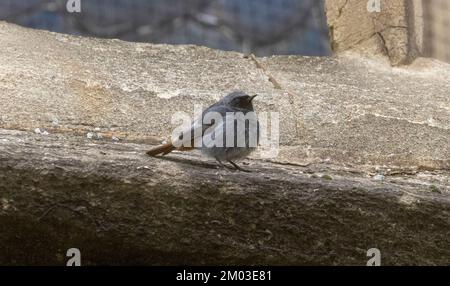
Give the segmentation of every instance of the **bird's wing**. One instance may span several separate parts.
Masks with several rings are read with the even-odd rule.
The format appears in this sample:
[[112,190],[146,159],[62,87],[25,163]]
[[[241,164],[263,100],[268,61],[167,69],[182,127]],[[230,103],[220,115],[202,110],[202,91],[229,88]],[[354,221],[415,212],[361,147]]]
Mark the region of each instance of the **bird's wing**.
[[[222,120],[219,122],[215,122],[207,124],[203,123],[202,126],[202,134],[203,146],[210,146],[214,145],[213,138],[223,138],[221,142],[224,142],[225,134],[224,135],[226,124],[226,117],[225,117],[228,112],[235,112],[231,107],[221,104],[215,104],[210,107],[203,112],[202,117],[203,117],[209,112],[216,112],[220,114]],[[220,143],[216,141],[216,144]]]
[[216,124],[216,122],[208,123],[204,123],[203,120],[204,116],[209,112],[215,112],[220,113],[224,122],[224,117],[227,112],[233,112],[233,109],[227,106],[220,104],[215,103],[211,106],[202,112],[202,118],[198,118],[192,122],[190,129],[183,132],[181,138],[173,141],[175,146],[179,146],[200,147],[194,145],[195,141],[201,139],[206,131],[211,127],[215,125],[221,125],[223,123]]
[[[210,128],[205,129],[204,132],[202,139],[203,141],[203,146],[208,147],[206,148],[213,147],[225,147],[225,129],[226,125],[225,121],[222,121],[217,124],[211,125]],[[218,144],[223,144],[222,146]]]
[[[215,147],[255,147],[258,145],[259,137],[259,123],[256,119],[256,126],[249,122],[245,122],[244,128],[241,128],[234,119],[230,126],[227,126],[227,119],[225,117],[227,112],[237,112],[229,107],[224,106],[219,108],[218,107],[218,112],[222,114],[222,120],[223,119],[221,123],[211,128],[204,129],[203,142],[205,147],[213,147],[215,142]],[[227,127],[233,128],[231,130],[227,130]],[[227,138],[229,136],[228,140],[231,142],[227,142]],[[233,119],[233,117],[229,119]],[[223,145],[216,145],[221,144]]]

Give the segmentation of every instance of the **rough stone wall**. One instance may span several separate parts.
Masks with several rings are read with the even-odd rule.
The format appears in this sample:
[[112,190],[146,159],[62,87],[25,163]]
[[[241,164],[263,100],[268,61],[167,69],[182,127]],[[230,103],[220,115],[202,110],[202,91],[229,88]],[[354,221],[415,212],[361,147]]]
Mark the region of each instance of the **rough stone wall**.
[[[193,46],[154,45],[69,36],[0,23],[0,201],[0,264],[39,264],[64,265],[67,248],[78,247],[82,253],[82,264],[209,265],[366,265],[368,248],[380,248],[383,265],[448,265],[450,261],[450,157],[449,65],[428,59],[417,59],[413,65],[394,68],[382,61],[364,59],[354,53],[322,58],[290,56],[259,58]],[[197,153],[175,152],[162,158],[147,157],[145,151],[169,136],[172,130],[171,117],[177,111],[192,113],[193,104],[209,104],[235,88],[260,95],[255,101],[255,111],[280,111],[280,154],[275,158],[263,161],[256,154],[241,164],[254,172],[231,172]]]
[[367,55],[383,55],[388,57],[392,65],[398,65],[407,64],[420,55],[422,51],[422,38],[423,30],[422,11],[421,0],[410,1],[406,0],[379,0],[379,10],[368,11],[368,4],[376,3],[378,0],[326,0],[326,12],[328,24],[330,31],[330,39],[333,52],[340,52],[348,50],[354,50]]

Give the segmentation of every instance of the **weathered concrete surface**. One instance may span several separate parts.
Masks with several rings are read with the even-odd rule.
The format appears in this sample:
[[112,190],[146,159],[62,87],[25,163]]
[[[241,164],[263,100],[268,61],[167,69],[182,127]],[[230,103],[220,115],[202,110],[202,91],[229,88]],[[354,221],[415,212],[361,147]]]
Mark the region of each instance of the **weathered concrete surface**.
[[[0,22],[0,245],[0,264],[63,264],[68,247],[79,247],[87,264],[365,264],[367,248],[378,247],[382,252],[384,264],[449,264],[449,172],[450,70],[447,64],[421,59],[407,68],[391,68],[387,63],[365,60],[350,54],[332,58],[277,57],[262,59],[197,47],[140,44],[74,37],[25,29]],[[170,135],[172,114],[177,111],[191,111],[195,103],[210,104],[234,88],[260,94],[256,107],[258,111],[279,111],[281,119],[281,155],[269,161],[259,160],[257,153],[247,162],[254,173],[236,173],[216,168],[215,163],[202,158],[197,153],[187,154],[174,153],[163,159],[146,157],[144,150]],[[34,134],[37,127],[50,134]],[[87,138],[88,131],[94,134],[92,139]]]
[[293,129],[295,125],[295,116],[287,98],[276,95],[281,93],[274,89],[261,70],[257,69],[253,63],[238,53],[228,53],[192,46],[176,46],[137,44],[118,41],[70,37],[65,35],[29,30],[12,25],[0,24],[1,50],[0,82],[3,90],[0,111],[2,115],[2,126],[33,129],[39,127],[53,130],[55,118],[58,123],[58,131],[66,130],[85,133],[96,128],[108,135],[113,133],[122,138],[137,140],[166,138],[172,132],[171,117],[177,111],[193,113],[194,104],[202,104],[206,106],[217,100],[230,91],[238,89],[246,90],[250,87],[252,92],[261,94],[260,109],[275,111],[282,109],[281,117],[285,130],[282,141],[292,141],[295,136]]
[[287,57],[277,57],[260,60],[270,74],[276,78],[282,86],[292,94],[295,99],[294,109],[297,115],[297,127],[299,135],[295,146],[288,149],[296,154],[285,158],[303,158],[314,162],[325,160],[347,164],[380,165],[402,168],[414,167],[426,169],[450,169],[450,65],[421,58],[407,68],[391,68],[375,61],[363,60],[357,56],[347,55],[338,59]]
[[[226,265],[241,264],[282,265],[366,265],[366,250],[375,246],[382,251],[382,261],[384,265],[450,264],[450,210],[448,173],[393,174],[378,182],[357,170],[320,166],[302,167],[252,161],[250,167],[255,173],[238,173],[216,168],[216,163],[206,161],[196,154],[188,155],[176,154],[163,159],[146,157],[146,145],[129,143],[89,142],[83,138],[58,134],[48,136],[36,135],[21,131],[0,130],[1,141],[0,164],[0,189],[1,197],[0,220],[1,264],[64,264],[66,249],[76,246],[81,250],[84,264],[167,264]],[[439,185],[441,193],[431,192],[430,184]]]
[[[24,29],[13,25],[1,24],[0,29],[0,86],[1,90],[0,127],[33,131],[38,127],[53,132],[66,132],[85,135],[89,132],[99,133],[105,138],[117,137],[128,141],[156,143],[169,137],[172,129],[171,119],[174,112],[183,111],[193,115],[194,104],[208,105],[234,89],[260,94],[256,106],[258,111],[280,111],[281,154],[275,161],[288,161],[303,164],[327,161],[336,164],[365,164],[395,167],[425,167],[441,169],[449,168],[450,110],[450,65],[421,59],[409,68],[391,68],[385,64],[345,55],[338,58],[277,57],[262,59],[244,58],[241,54],[217,51],[201,47],[154,45],[71,37],[64,35]],[[297,155],[289,154],[296,149]]]
[[[330,32],[330,38],[332,50],[339,53],[343,51],[352,50],[368,55],[383,55],[388,57],[392,65],[400,65],[409,63],[422,54],[423,50],[423,21],[421,0],[331,0],[326,0],[326,12],[328,24]],[[380,3],[378,7],[375,3]],[[368,4],[372,8],[368,9]],[[376,7],[380,10],[372,9]]]

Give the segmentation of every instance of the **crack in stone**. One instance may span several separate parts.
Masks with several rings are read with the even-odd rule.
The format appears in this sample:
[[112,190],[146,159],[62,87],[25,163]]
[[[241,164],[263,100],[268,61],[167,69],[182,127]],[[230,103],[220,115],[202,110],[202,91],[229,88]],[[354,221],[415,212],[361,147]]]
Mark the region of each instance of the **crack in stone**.
[[[256,58],[254,54],[250,54],[250,58],[255,64],[257,68],[262,70],[265,76],[266,75],[267,76],[275,89],[284,90],[288,95],[289,103],[293,108],[295,103],[294,99],[296,97],[293,93],[286,89],[282,87],[280,83],[276,80],[276,78],[269,73],[266,67],[263,66]],[[297,122],[295,124],[295,129],[296,137],[298,140],[299,136],[300,132],[299,133]]]
[[[382,33],[389,29],[393,29],[391,28],[398,29],[407,29],[407,27],[403,26],[388,26],[384,28],[371,34],[365,38],[361,39],[356,42],[352,44],[348,48],[348,50],[352,50],[358,46],[362,43],[367,41],[371,39],[372,37],[377,36],[379,37],[383,44],[383,48],[386,49],[386,54],[389,58],[390,59],[388,50],[384,36],[383,37]],[[349,36],[342,39],[341,41],[343,42],[347,41],[350,36],[349,34]]]
[[344,9],[347,5],[349,1],[350,0],[346,0],[344,4],[339,8],[338,7],[338,11],[337,20],[341,17]]
[[[347,122],[355,120],[361,117],[368,116],[372,116],[382,118],[391,119],[399,121],[403,121],[411,124],[418,125],[427,126],[432,128],[436,128],[442,130],[450,130],[450,128],[448,128],[431,124],[425,121],[415,121],[404,118],[386,115],[384,115],[376,113],[362,113],[345,121],[347,121]],[[335,123],[338,124],[338,122]]]
[[268,77],[270,82],[271,82],[275,89],[282,89],[281,85],[279,83],[267,70],[256,58],[252,53],[250,56],[250,58],[255,64],[259,69],[263,70],[264,74]]
[[391,57],[390,51],[387,47],[385,38],[384,37],[382,34],[382,32],[377,32],[373,35],[377,35],[381,41],[382,45],[383,51],[387,56],[389,59],[390,61],[392,57],[392,55]]

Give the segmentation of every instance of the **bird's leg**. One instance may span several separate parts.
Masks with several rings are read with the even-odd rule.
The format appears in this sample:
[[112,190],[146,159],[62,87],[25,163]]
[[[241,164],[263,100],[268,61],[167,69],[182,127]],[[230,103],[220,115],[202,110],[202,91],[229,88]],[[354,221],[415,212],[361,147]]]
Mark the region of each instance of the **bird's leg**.
[[229,163],[233,165],[236,169],[237,170],[245,172],[250,172],[252,171],[248,170],[242,168],[232,161],[230,160],[228,160]]
[[231,170],[231,167],[224,165],[222,161],[217,157],[215,157],[215,158],[220,165],[225,168],[229,170]]

